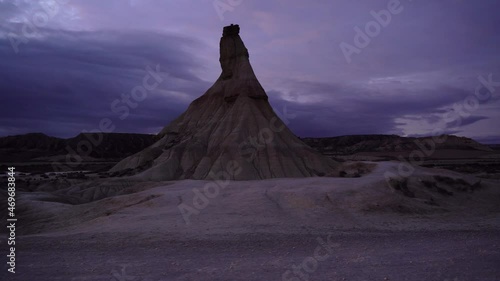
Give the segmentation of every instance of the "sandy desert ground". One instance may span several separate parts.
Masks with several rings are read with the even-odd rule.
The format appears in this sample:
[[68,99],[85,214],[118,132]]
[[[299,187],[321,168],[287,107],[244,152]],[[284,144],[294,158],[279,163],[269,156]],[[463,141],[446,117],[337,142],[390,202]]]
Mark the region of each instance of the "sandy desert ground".
[[[397,174],[399,162],[365,163],[374,166],[373,171],[361,177],[351,178],[327,178],[275,179],[256,181],[196,181],[142,182],[138,177],[87,180],[67,188],[53,183],[40,186],[38,191],[18,194],[19,220],[16,274],[2,277],[4,280],[307,280],[500,280],[500,271],[496,266],[500,261],[500,187],[498,180],[478,178],[446,170],[417,168],[409,178],[395,178],[387,182],[384,175],[388,171]],[[0,242],[5,245],[5,236]]]

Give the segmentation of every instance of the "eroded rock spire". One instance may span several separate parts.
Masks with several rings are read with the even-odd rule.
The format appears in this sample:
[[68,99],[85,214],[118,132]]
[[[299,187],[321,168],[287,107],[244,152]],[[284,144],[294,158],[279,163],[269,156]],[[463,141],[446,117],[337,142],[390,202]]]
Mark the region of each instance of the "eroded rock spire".
[[221,75],[210,89],[191,103],[186,111],[162,130],[158,135],[159,140],[148,148],[119,162],[111,171],[127,170],[141,178],[150,180],[205,179],[217,180],[221,177],[234,180],[248,180],[290,177],[332,176],[337,174],[338,163],[320,154],[305,144],[291,132],[275,113],[269,103],[267,95],[258,80],[250,64],[248,51],[239,35],[240,28],[237,24],[224,27],[220,45],[220,61],[222,69]]
[[225,80],[226,79],[230,79],[235,73],[239,73],[238,69],[234,69],[242,63],[248,62],[249,56],[248,51],[239,35],[240,28],[239,25],[231,25],[224,27],[223,31],[223,35],[220,41],[220,60],[222,71],[221,78]]

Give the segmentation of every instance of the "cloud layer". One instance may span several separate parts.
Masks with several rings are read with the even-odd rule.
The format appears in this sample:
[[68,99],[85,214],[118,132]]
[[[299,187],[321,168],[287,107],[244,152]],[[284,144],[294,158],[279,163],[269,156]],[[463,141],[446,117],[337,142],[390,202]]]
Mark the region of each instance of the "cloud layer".
[[[498,1],[488,0],[475,2],[456,0],[432,1],[400,1],[401,13],[392,16],[390,21],[359,53],[353,54],[349,64],[339,46],[343,42],[355,45],[355,27],[362,29],[374,19],[370,12],[381,12],[394,0],[358,1],[339,0],[335,1],[185,1],[179,2],[143,0],[126,1],[68,0],[55,4],[55,0],[33,1],[0,1],[0,136],[39,131],[59,137],[71,137],[84,130],[96,129],[103,118],[115,120],[117,132],[155,133],[185,110],[191,101],[205,92],[219,75],[218,42],[223,26],[233,22],[242,25],[241,35],[249,50],[251,62],[276,111],[286,110],[295,114],[289,125],[298,136],[331,136],[351,134],[391,133],[405,135],[430,135],[435,128],[489,142],[500,142],[500,132],[497,125],[500,120],[499,86],[491,98],[484,100],[463,118],[459,127],[445,118],[472,95],[480,83],[477,77],[492,74],[493,81],[500,81],[500,40],[496,28],[500,23]],[[158,64],[164,80],[123,120],[111,108],[112,103],[142,83],[147,67],[155,68]],[[15,53],[12,47],[12,40],[24,40]],[[217,11],[213,4],[228,3],[225,10]]]

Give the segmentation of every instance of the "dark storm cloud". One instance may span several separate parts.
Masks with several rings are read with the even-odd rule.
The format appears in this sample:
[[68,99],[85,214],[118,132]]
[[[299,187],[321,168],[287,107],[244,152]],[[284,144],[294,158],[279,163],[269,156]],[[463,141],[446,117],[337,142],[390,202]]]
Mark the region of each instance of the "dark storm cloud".
[[0,1],[0,16],[2,19],[7,17],[8,16],[19,13],[21,12],[21,8],[16,5],[15,4],[10,2],[6,2]]
[[446,129],[451,129],[459,127],[464,126],[470,125],[478,122],[482,120],[486,120],[490,118],[489,117],[483,116],[469,116],[466,118],[464,118],[460,120],[460,124],[457,124],[457,122],[452,122],[446,123]]
[[[75,32],[46,30],[43,39],[32,39],[18,55],[12,55],[10,43],[7,39],[0,40],[0,86],[3,101],[0,105],[0,119],[6,132],[10,128],[17,133],[39,131],[58,136],[72,136],[83,130],[90,130],[98,128],[99,120],[106,117],[118,120],[117,131],[126,132],[145,132],[152,133],[182,112],[189,101],[209,86],[191,71],[201,67],[193,55],[188,53],[187,47],[198,47],[201,43],[185,37],[147,32]],[[121,98],[121,93],[129,93],[135,86],[140,85],[148,67],[154,70],[158,64],[164,82],[134,109],[130,109],[131,115],[122,121],[118,117],[111,109],[112,101]],[[170,91],[186,93],[185,99],[167,95]]]
[[[467,91],[446,86],[440,86],[430,90],[394,89],[390,92],[381,92],[374,89],[335,84],[289,81],[289,84],[293,85],[294,91],[287,95],[278,91],[272,91],[268,93],[273,107],[279,111],[286,107],[289,112],[298,115],[289,124],[293,131],[300,136],[327,136],[357,134],[402,133],[396,126],[405,124],[397,123],[396,118],[406,115],[417,115],[434,114],[436,119],[442,119],[443,107],[462,101],[469,94]],[[324,98],[318,102],[313,101],[304,103],[282,100],[282,96],[295,97],[304,97],[312,93],[318,94]],[[463,126],[477,122],[487,117],[476,118],[472,117],[463,121]],[[441,128],[447,131],[448,128]]]
[[500,144],[500,143],[499,139],[497,135],[489,135],[491,136],[486,136],[474,139],[477,141],[481,143],[488,144]]

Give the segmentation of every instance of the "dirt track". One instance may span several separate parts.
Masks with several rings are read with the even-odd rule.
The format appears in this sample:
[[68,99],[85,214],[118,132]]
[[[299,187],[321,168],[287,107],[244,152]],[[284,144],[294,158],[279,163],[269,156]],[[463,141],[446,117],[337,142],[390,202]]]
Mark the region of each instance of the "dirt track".
[[[28,236],[19,238],[17,272],[14,279],[0,279],[5,280],[107,280],[128,281],[133,280],[296,280],[412,280],[440,280],[461,281],[470,280],[493,281],[500,280],[500,231],[467,232],[461,231],[440,231],[436,232],[335,232],[330,237],[331,255],[325,249],[318,252],[324,258],[328,253],[327,260],[314,262],[311,258],[319,245],[318,238],[328,241],[328,235],[294,235],[266,234],[213,236],[203,240],[187,240],[164,236],[159,233],[139,236],[128,234],[92,234],[57,237]],[[294,265],[300,265],[305,259],[310,263],[306,267],[310,273],[302,269],[303,279],[295,279],[292,272],[285,276],[290,279],[282,279],[282,275]],[[0,276],[5,276],[7,270],[4,265]]]
[[[231,182],[201,209],[190,215],[188,224],[179,208],[181,204],[194,205],[195,188],[202,190],[207,182],[190,180],[149,184],[139,183],[141,189],[129,194],[108,194],[111,189],[98,183],[70,187],[66,190],[27,192],[19,194],[19,231],[16,240],[16,276],[8,275],[5,262],[0,275],[0,280],[44,281],[48,280],[83,281],[231,280],[293,280],[347,280],[490,281],[500,281],[500,208],[500,191],[495,180],[483,180],[479,188],[475,188],[477,180],[449,171],[419,168],[405,185],[387,185],[383,173],[397,169],[397,162],[378,163],[374,172],[361,178],[313,178]],[[58,199],[72,198],[77,196],[88,203],[70,204]],[[7,249],[4,237],[0,244],[0,252]],[[107,194],[105,199],[94,199],[96,194]]]

